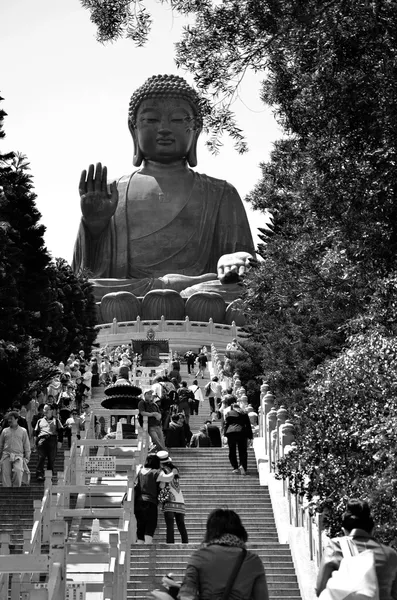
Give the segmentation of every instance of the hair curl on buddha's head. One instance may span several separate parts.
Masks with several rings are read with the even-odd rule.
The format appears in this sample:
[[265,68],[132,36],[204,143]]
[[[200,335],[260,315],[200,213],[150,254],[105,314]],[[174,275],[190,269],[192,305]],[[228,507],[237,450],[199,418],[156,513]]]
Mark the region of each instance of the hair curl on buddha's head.
[[180,98],[186,100],[191,106],[193,110],[195,119],[195,128],[201,130],[203,123],[203,116],[201,106],[202,101],[196,91],[181,76],[164,74],[162,75],[155,75],[146,80],[147,81],[132,94],[129,105],[128,122],[130,130],[136,127],[136,118],[139,106],[145,100],[151,98]]
[[178,98],[188,102],[192,109],[194,117],[194,123],[193,128],[195,132],[195,138],[191,148],[186,158],[189,165],[193,167],[197,165],[197,157],[196,150],[197,140],[203,126],[203,108],[205,111],[205,102],[191,86],[181,77],[174,75],[167,75],[165,74],[152,76],[139,88],[133,93],[130,100],[128,118],[128,125],[134,141],[135,151],[134,153],[133,164],[138,167],[142,163],[143,157],[136,136],[136,119],[139,107],[144,100],[149,99]]

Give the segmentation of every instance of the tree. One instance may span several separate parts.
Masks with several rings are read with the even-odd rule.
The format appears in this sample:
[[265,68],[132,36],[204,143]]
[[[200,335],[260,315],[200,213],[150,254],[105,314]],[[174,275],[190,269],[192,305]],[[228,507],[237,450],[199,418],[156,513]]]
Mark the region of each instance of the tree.
[[377,525],[377,534],[384,543],[397,542],[397,504],[392,494],[396,487],[397,473],[395,462],[396,443],[395,434],[397,423],[396,381],[397,357],[396,347],[397,279],[393,277],[382,281],[366,314],[349,322],[348,345],[336,358],[325,362],[312,374],[309,384],[306,407],[295,421],[298,431],[296,448],[278,464],[279,477],[289,477],[292,492],[306,495],[313,508],[321,511],[326,509],[327,521],[332,536],[340,530],[340,516],[347,497],[362,497],[370,500]]
[[28,334],[36,338],[40,337],[45,310],[45,296],[48,283],[46,268],[50,262],[50,257],[44,245],[44,226],[38,223],[41,217],[35,205],[36,196],[32,191],[31,177],[28,173],[29,165],[22,154],[12,154],[0,157],[0,230],[0,242],[2,251],[0,257],[0,293],[2,300],[0,311],[0,338],[15,340]]
[[[34,387],[45,383],[54,373],[52,360],[66,359],[70,352],[84,349],[88,354],[95,339],[95,304],[91,285],[85,275],[75,277],[66,262],[59,259],[53,265],[44,243],[44,226],[39,223],[41,216],[36,207],[32,181],[27,160],[22,154],[10,153],[0,155],[0,380],[0,410],[9,407],[12,401]],[[0,109],[0,138],[4,138],[3,121],[6,113]]]
[[82,349],[89,355],[96,336],[95,325],[97,324],[96,307],[91,283],[85,273],[74,274],[69,264],[64,259],[58,258],[47,269],[50,281],[48,293],[48,304],[49,308],[46,329],[46,333],[41,342],[42,352],[57,362],[65,360],[72,352],[76,353]]

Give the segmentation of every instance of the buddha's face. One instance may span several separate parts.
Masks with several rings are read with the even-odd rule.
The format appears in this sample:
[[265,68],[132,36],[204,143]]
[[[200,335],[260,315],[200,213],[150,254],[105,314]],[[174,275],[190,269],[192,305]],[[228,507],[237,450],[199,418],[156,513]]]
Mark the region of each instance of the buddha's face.
[[186,100],[175,98],[166,98],[162,99],[147,99],[142,102],[137,112],[136,127],[137,142],[145,159],[157,161],[163,163],[169,163],[186,157],[195,140],[194,115],[192,108]]

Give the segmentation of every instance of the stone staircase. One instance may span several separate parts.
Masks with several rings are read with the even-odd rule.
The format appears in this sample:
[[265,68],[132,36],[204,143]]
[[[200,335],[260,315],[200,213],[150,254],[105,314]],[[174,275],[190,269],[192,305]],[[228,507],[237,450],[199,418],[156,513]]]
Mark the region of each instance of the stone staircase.
[[[189,537],[189,544],[165,544],[166,532],[163,514],[159,510],[159,521],[153,545],[137,545],[131,549],[131,576],[127,586],[127,599],[132,600],[145,600],[149,591],[159,587],[164,574],[172,572],[177,580],[182,579],[188,558],[203,540],[208,513],[216,507],[234,509],[240,516],[249,536],[248,548],[260,556],[265,566],[270,598],[280,598],[291,600],[297,600],[301,598],[289,545],[279,544],[270,497],[267,488],[259,485],[259,480],[254,453],[250,448],[248,455],[248,476],[233,474],[228,458],[228,448],[223,448],[170,448],[170,456],[180,471],[181,483],[186,505],[185,521]],[[190,417],[190,427],[194,434],[210,415],[209,401],[205,398],[204,402],[200,404],[198,416],[194,415]],[[190,385],[195,377],[187,374],[186,366],[182,364],[181,377]],[[199,385],[203,388],[209,380],[207,369],[205,380],[199,379]],[[175,539],[179,540],[179,533],[175,525]]]
[[[188,557],[203,539],[208,514],[214,508],[229,508],[238,512],[249,535],[248,548],[257,553],[263,560],[267,576],[270,597],[280,597],[299,600],[300,594],[289,547],[278,543],[278,539],[268,489],[260,486],[256,468],[253,450],[249,451],[248,471],[249,475],[245,477],[231,473],[227,448],[202,448],[200,449],[172,449],[171,457],[180,470],[181,484],[186,504],[186,515],[185,520],[189,538],[189,545],[165,543],[165,527],[163,515],[159,513],[159,524],[152,546],[135,545],[131,553],[131,579],[128,584],[127,595],[129,599],[140,600],[146,598],[148,590],[159,587],[163,574],[172,572],[177,580],[182,579]],[[179,533],[176,528],[174,539],[178,540]]]
[[[165,524],[163,514],[159,510],[159,522],[153,545],[135,545],[131,550],[131,572],[127,587],[127,600],[146,600],[148,592],[160,586],[163,575],[172,572],[177,580],[181,580],[189,557],[202,541],[209,512],[216,507],[229,508],[237,511],[249,535],[248,548],[260,555],[265,567],[270,597],[297,600],[301,598],[290,550],[288,545],[279,544],[269,493],[266,487],[260,486],[253,449],[248,452],[248,476],[233,474],[228,458],[228,448],[170,448],[171,457],[180,470],[181,484],[186,504],[186,523],[190,544],[166,544]],[[11,552],[22,552],[23,539],[22,531],[33,526],[33,500],[42,498],[44,488],[42,483],[37,482],[34,476],[37,457],[34,451],[29,466],[32,473],[31,485],[16,489],[0,489],[0,532],[8,532],[11,536]],[[194,434],[210,415],[209,403],[206,398],[199,408],[199,415],[190,416],[190,426]],[[69,529],[69,540],[84,541],[89,539],[91,523],[81,520],[76,530]],[[90,403],[93,409],[100,408],[104,394],[103,387],[94,389]],[[69,573],[74,581],[91,581],[87,573],[81,578],[82,572]],[[57,455],[56,470],[63,471],[63,450]],[[195,376],[186,374],[186,366],[182,365],[182,378],[191,384]],[[101,521],[101,529],[114,530],[115,524]],[[199,379],[199,385],[203,387],[209,380],[207,369],[205,380]],[[179,533],[175,525],[175,539],[179,540]]]
[[[29,468],[31,472],[31,482],[29,486],[24,485],[19,488],[4,488],[0,486],[0,533],[8,533],[10,536],[10,553],[22,553],[23,549],[23,530],[32,530],[34,509],[33,506],[33,501],[42,499],[44,491],[44,482],[38,482],[35,477],[35,471],[37,460],[37,452],[33,449],[29,464]],[[55,465],[56,472],[63,471],[64,459],[64,453],[62,448],[57,454]],[[56,477],[54,477],[52,482],[56,483]]]

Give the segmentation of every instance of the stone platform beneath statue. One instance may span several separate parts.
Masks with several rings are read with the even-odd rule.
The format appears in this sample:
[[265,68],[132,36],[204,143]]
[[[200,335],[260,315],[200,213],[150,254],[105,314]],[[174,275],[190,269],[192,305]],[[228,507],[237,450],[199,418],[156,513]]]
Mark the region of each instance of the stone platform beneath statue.
[[97,325],[97,337],[96,342],[101,346],[109,345],[111,347],[127,344],[146,336],[149,330],[154,330],[156,338],[168,339],[171,352],[185,353],[188,349],[197,351],[205,345],[210,347],[213,342],[220,352],[224,352],[227,346],[235,338],[242,340],[248,336],[241,327],[237,327],[234,323],[230,325],[213,322],[211,318],[208,322],[192,321],[187,317],[183,320],[143,320],[138,317],[136,321],[118,322],[115,318],[112,323]]

